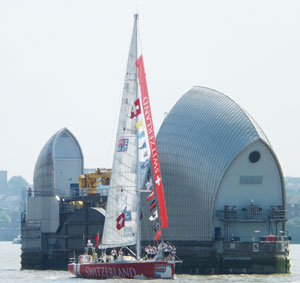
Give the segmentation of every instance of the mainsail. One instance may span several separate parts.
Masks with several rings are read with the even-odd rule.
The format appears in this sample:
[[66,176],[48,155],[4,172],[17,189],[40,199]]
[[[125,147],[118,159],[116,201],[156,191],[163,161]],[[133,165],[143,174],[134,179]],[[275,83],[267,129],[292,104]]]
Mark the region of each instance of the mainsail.
[[[157,240],[161,235],[160,228],[167,228],[168,224],[160,170],[152,118],[144,68],[142,56],[137,59],[137,25],[138,15],[135,15],[135,21],[128,59],[119,119],[110,184],[102,242],[99,248],[104,248],[137,245],[137,258],[140,258],[140,220],[138,216],[140,213],[140,199],[141,175],[145,175],[150,162],[149,155],[151,155],[151,159],[157,197],[159,204],[161,225],[157,223],[159,228],[154,239]],[[154,220],[158,218],[158,212],[154,211],[150,220]],[[141,94],[141,98],[139,98],[138,91],[138,77],[140,82]],[[152,204],[150,208],[152,210],[156,204]],[[140,118],[144,115],[144,121]],[[143,129],[143,121],[146,125]]]
[[138,171],[137,130],[137,118],[141,110],[138,98],[137,83],[137,68],[135,64],[137,57],[137,16],[136,14],[127,65],[120,112],[114,155],[110,188],[108,194],[108,198],[104,228],[101,247],[108,247],[127,246],[136,244],[137,221],[137,193]]

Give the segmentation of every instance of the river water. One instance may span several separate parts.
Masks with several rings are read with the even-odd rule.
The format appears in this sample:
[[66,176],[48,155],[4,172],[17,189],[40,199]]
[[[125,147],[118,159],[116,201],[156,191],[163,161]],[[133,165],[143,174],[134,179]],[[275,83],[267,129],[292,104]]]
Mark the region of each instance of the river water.
[[50,283],[54,282],[57,283],[80,283],[84,282],[87,283],[104,281],[107,282],[128,282],[132,283],[143,282],[158,282],[162,283],[173,282],[173,283],[180,282],[186,282],[190,283],[195,282],[244,282],[279,282],[283,283],[288,282],[300,282],[300,245],[290,245],[291,274],[267,275],[210,275],[206,276],[186,275],[176,275],[176,280],[133,280],[129,279],[125,280],[116,279],[98,280],[85,279],[77,278],[66,271],[49,271],[20,270],[21,265],[20,264],[21,245],[15,244],[15,245],[10,242],[0,242],[0,282],[11,283],[26,282],[39,283],[43,282]]

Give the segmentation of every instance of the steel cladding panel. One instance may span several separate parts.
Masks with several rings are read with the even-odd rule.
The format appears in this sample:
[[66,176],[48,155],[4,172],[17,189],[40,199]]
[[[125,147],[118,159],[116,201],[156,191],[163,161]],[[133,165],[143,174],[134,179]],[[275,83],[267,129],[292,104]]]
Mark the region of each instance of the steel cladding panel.
[[60,158],[55,160],[55,186],[57,194],[61,196],[66,196],[70,195],[70,187],[72,183],[78,183],[79,177],[83,170],[82,169],[82,159],[75,159],[77,158],[69,159],[71,158],[67,159]]
[[38,159],[35,165],[34,174],[34,190],[37,191],[53,191],[54,187],[54,165],[52,151],[52,146],[56,136],[56,134],[50,138],[41,151],[38,157]]
[[238,105],[225,95],[213,90],[201,87],[194,87],[179,100],[167,116],[162,125],[157,136],[158,149],[166,200],[169,225],[169,229],[163,229],[162,238],[172,240],[205,241],[213,239],[213,218],[215,201],[218,187],[227,168],[238,154],[248,145],[259,139],[263,140],[269,144],[263,132],[248,114]]
[[57,173],[55,173],[56,161],[62,158],[74,159],[74,163],[77,163],[73,166],[75,171],[72,175],[76,176],[76,181],[71,181],[74,183],[78,182],[78,178],[81,173],[82,175],[83,167],[83,155],[79,144],[77,140],[67,128],[63,128],[57,132],[50,138],[41,151],[35,166],[34,173],[34,190],[37,192],[42,192],[46,195],[54,191],[57,187],[55,180],[57,179]]

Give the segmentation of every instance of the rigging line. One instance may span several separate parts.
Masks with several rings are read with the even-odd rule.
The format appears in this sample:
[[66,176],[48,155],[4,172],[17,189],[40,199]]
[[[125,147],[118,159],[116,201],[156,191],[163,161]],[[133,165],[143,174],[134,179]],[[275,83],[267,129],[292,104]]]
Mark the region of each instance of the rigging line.
[[[111,229],[112,230],[113,230],[117,233],[118,233],[121,238],[129,238],[133,236],[131,236],[127,237],[122,235],[122,233],[117,231],[115,231],[115,229],[116,225],[112,224],[108,224],[107,227]],[[134,225],[130,225],[125,228],[136,228],[136,226]],[[135,218],[134,220],[136,220]]]
[[[116,205],[115,205],[111,207],[113,208],[113,209],[112,213],[107,213],[106,219],[107,218],[111,217],[112,218],[116,217],[117,218],[115,214],[116,213],[118,213],[118,217],[120,213],[124,211],[124,206],[123,204],[123,207],[120,207]],[[135,218],[134,214],[136,214],[136,209],[132,210],[133,209],[128,209],[128,207],[125,211],[131,211],[132,213],[132,219],[136,219]]]
[[110,186],[109,189],[112,189],[125,188],[126,191],[126,188],[134,188],[137,186],[132,186],[126,185],[128,186],[122,185],[118,185],[114,186]]
[[118,135],[117,138],[134,138],[137,136],[134,134],[130,134],[132,135]]
[[[110,217],[114,217],[114,213],[117,212],[122,212],[124,210],[124,206],[125,202],[124,202],[117,204],[111,204],[111,208],[109,212],[107,210],[106,218]],[[127,202],[127,207],[126,211],[132,211],[132,213],[136,213],[136,206],[135,201],[131,200],[130,202]]]

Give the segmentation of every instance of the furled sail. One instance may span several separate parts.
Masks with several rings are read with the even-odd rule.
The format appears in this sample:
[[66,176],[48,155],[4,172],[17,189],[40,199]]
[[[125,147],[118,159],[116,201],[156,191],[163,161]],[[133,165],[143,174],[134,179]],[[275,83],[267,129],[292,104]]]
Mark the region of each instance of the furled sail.
[[130,48],[124,85],[115,147],[110,186],[108,193],[108,198],[102,242],[100,248],[127,246],[136,244],[136,239],[137,227],[136,223],[137,217],[137,184],[138,180],[137,175],[139,171],[138,168],[139,164],[137,155],[138,135],[139,121],[138,119],[141,112],[140,103],[137,93],[137,68],[135,64],[137,57],[137,16],[136,14]]

